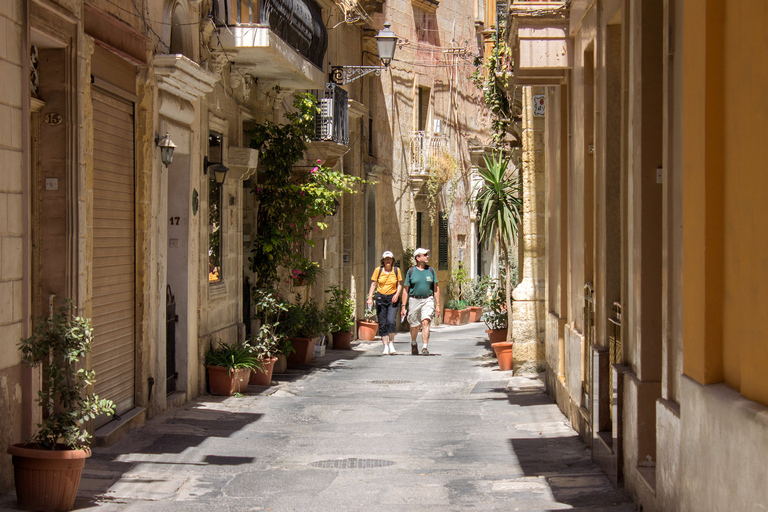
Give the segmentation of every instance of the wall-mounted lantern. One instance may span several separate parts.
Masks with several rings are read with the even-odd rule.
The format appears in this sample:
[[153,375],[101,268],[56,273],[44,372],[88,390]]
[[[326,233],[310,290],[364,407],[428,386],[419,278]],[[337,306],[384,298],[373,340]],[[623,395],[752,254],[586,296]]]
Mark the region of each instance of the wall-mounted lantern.
[[384,27],[375,37],[382,66],[333,66],[331,69],[331,81],[339,85],[344,85],[354,81],[372,72],[379,76],[382,70],[387,69],[393,59],[398,39],[394,32],[390,29],[391,23],[385,22]]
[[208,159],[206,156],[204,159],[204,165],[203,172],[207,175],[209,171],[213,172],[215,181],[219,184],[223,184],[226,178],[226,175],[229,170],[229,168],[224,165],[220,163],[209,163]]
[[155,139],[156,145],[160,148],[161,154],[161,160],[164,166],[168,167],[167,166],[171,164],[173,157],[174,150],[177,146],[172,142],[169,136],[169,132],[167,132],[165,137],[161,139],[159,135],[156,135]]

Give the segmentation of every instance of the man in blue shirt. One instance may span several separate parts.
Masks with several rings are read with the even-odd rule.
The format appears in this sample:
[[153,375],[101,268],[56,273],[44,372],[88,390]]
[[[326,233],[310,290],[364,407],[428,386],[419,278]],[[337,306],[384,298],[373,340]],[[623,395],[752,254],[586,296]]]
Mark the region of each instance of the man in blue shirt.
[[406,275],[403,288],[402,314],[406,313],[406,303],[408,307],[408,319],[411,337],[411,355],[418,355],[418,347],[416,339],[419,331],[421,329],[423,346],[421,355],[429,355],[428,345],[429,341],[431,319],[433,314],[440,315],[439,287],[436,272],[428,264],[429,250],[419,247],[414,253],[416,265],[410,268]]

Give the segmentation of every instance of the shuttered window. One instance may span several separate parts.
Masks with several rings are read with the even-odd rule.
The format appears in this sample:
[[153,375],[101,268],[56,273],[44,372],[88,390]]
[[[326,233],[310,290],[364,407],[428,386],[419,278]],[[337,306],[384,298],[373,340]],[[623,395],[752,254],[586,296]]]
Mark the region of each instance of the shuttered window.
[[[93,208],[93,299],[92,318],[94,333],[92,360],[97,380],[94,391],[99,397],[113,400],[117,406],[117,413],[121,414],[134,407],[135,353],[135,183],[134,160],[134,108],[131,102],[92,88],[94,133]],[[99,417],[99,423],[106,423],[111,418]]]

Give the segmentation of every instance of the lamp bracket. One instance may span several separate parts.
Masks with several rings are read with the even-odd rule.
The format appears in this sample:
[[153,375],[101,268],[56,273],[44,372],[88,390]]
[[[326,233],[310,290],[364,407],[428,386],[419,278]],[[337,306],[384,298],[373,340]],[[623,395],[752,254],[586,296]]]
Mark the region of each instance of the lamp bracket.
[[381,71],[385,70],[388,66],[331,66],[331,81],[338,85],[345,85],[373,72],[377,76],[381,76]]

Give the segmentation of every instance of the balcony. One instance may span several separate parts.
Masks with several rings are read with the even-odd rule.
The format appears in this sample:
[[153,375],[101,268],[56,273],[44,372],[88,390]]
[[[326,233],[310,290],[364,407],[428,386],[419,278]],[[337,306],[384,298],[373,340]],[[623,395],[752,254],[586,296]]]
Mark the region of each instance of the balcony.
[[328,38],[319,7],[314,0],[214,0],[213,13],[216,25],[221,28],[213,37],[214,53],[222,55],[234,63],[240,72],[271,82],[275,82],[284,87],[304,90],[322,87],[325,82],[325,74],[322,69]]
[[411,136],[410,143],[409,176],[411,182],[411,186],[416,190],[420,189],[429,176],[431,169],[439,165],[449,152],[448,141],[446,134],[433,132],[421,131],[414,131]]
[[513,51],[515,65],[513,74],[515,85],[557,85],[561,84],[572,65],[573,56],[571,46],[571,40],[568,35],[569,25],[569,8],[565,1],[536,1],[514,0],[510,8],[509,18],[511,26],[509,43]]
[[322,159],[326,165],[334,165],[340,156],[348,150],[349,144],[349,102],[347,90],[333,83],[327,83],[324,90],[314,92],[318,99],[319,112],[315,116],[315,134],[312,141],[308,145],[307,153],[310,160]]

